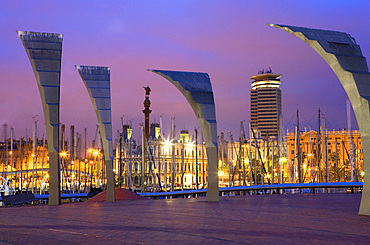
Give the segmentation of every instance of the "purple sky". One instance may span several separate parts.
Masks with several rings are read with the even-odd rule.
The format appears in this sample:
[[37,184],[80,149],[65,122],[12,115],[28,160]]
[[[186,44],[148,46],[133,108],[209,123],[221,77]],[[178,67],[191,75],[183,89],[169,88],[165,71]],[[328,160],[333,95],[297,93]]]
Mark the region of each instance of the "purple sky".
[[[275,23],[341,31],[351,34],[360,46],[365,57],[370,58],[369,27],[370,1],[295,1],[187,1],[37,1],[2,1],[0,5],[0,122],[15,128],[15,138],[23,136],[27,127],[30,135],[32,124],[32,116],[37,115],[40,138],[43,130],[43,113],[36,81],[28,58],[16,30],[59,33],[64,34],[61,83],[61,123],[65,123],[68,130],[72,123],[81,134],[86,126],[91,137],[95,132],[96,116],[84,85],[73,65],[111,66],[111,83],[113,136],[121,124],[121,116],[125,114],[125,120],[134,119],[135,138],[139,138],[139,125],[143,120],[144,86],[150,85],[152,108],[151,121],[159,122],[159,117],[162,113],[166,134],[169,130],[171,116],[175,116],[177,131],[184,128],[191,130],[199,126],[189,105],[177,89],[166,80],[145,70],[154,69],[207,72],[210,76],[214,92],[218,125],[218,133],[232,131],[236,139],[238,135],[240,121],[250,119],[250,77],[271,64],[274,73],[282,74],[283,122],[285,128],[294,129],[296,108],[300,109],[301,127],[317,128],[317,111],[319,107],[326,117],[328,129],[347,128],[346,113],[346,95],[336,76],[320,56],[300,40],[285,32],[265,25],[267,23]],[[358,126],[353,121],[353,128]]]

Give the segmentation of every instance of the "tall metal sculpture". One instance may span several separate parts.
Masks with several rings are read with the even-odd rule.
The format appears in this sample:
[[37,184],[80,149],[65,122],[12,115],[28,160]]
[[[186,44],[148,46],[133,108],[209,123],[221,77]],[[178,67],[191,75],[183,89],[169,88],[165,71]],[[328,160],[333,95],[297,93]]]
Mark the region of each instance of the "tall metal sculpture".
[[17,31],[18,34],[25,48],[33,69],[37,82],[42,102],[48,143],[49,159],[49,205],[61,205],[60,192],[60,175],[59,152],[59,115],[60,93],[60,77],[61,67],[62,45],[63,36],[60,34],[21,31]]
[[102,140],[104,153],[104,157],[106,168],[107,183],[106,200],[109,201],[115,201],[115,192],[114,188],[115,182],[113,170],[113,157],[112,134],[111,109],[110,82],[110,67],[84,66],[75,66],[79,73],[87,89],[94,107],[97,117],[100,129]]
[[171,71],[157,70],[147,70],[157,74],[163,77],[172,83],[185,97],[194,111],[202,130],[206,145],[206,150],[208,161],[208,185],[206,197],[206,201],[219,201],[218,174],[217,134],[217,126],[214,99],[211,82],[207,73],[206,73]]
[[316,51],[328,64],[337,76],[345,90],[350,100],[356,116],[360,131],[363,151],[364,171],[365,172],[363,185],[362,196],[359,212],[360,215],[370,215],[370,180],[365,181],[370,175],[370,164],[366,161],[370,161],[370,113],[369,109],[370,93],[370,75],[366,60],[361,51],[360,47],[350,35],[342,32],[322,30],[283,25],[277,24],[266,24],[287,32],[297,37],[303,41]]

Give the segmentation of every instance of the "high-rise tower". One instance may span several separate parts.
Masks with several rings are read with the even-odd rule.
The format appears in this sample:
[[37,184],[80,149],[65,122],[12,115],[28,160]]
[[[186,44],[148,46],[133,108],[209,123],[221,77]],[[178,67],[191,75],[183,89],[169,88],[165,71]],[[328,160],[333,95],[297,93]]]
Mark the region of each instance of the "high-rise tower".
[[276,137],[281,138],[281,120],[282,116],[281,97],[280,80],[281,74],[274,74],[269,65],[269,69],[259,71],[258,74],[251,77],[252,81],[251,86],[251,126],[255,133],[258,131],[260,132],[262,138],[272,137]]

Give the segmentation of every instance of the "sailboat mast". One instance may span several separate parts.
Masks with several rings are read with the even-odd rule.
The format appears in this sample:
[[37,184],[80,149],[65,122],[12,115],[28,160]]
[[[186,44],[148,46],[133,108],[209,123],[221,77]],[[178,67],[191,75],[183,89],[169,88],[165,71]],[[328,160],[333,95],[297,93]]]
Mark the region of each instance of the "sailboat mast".
[[302,164],[301,153],[300,140],[300,136],[299,119],[299,111],[297,108],[297,140],[298,158],[298,173],[299,183],[302,183]]
[[335,162],[337,174],[337,182],[341,182],[340,179],[341,177],[339,173],[339,169],[338,158],[338,152],[337,143],[338,145],[337,140],[337,138],[335,138],[335,149],[336,157]]
[[293,169],[293,173],[292,182],[295,183],[296,171],[297,160],[298,156],[297,139],[298,138],[297,135],[297,125],[295,126],[294,137],[295,137],[294,144],[294,156]]
[[130,122],[129,127],[131,131],[130,135],[128,141],[129,139],[129,156],[130,160],[129,163],[129,167],[128,165],[129,169],[128,171],[129,173],[129,178],[128,185],[130,189],[132,185],[132,141],[133,133],[132,122],[130,119],[129,124]]
[[13,152],[14,154],[13,149],[13,142],[14,128],[12,128],[10,129],[11,143],[11,151],[10,149],[11,155],[11,182],[13,179],[13,158],[14,160],[13,155],[14,155]]
[[252,141],[251,124],[249,121],[249,128],[248,126],[249,132],[249,159],[250,175],[250,185],[254,184],[253,183],[254,176],[253,173],[253,165],[252,158],[253,160]]
[[97,126],[97,150],[99,154],[97,154],[96,162],[97,164],[97,187],[100,188],[101,186],[101,178],[102,180],[101,171],[101,160],[100,151],[102,147],[101,144],[101,137],[100,128],[101,127]]
[[185,162],[185,155],[184,157],[185,152],[183,151],[185,151],[184,147],[185,141],[184,143],[185,139],[183,139],[181,143],[181,189],[183,192],[184,186],[184,172],[185,170],[184,171],[185,164],[184,166]]
[[25,176],[27,183],[26,188],[26,192],[28,192],[29,180],[28,178],[29,174],[28,176],[29,166],[29,152],[28,145],[29,147],[28,143],[29,141],[28,136],[28,132],[26,127],[26,147],[25,151],[26,157],[26,178]]
[[86,192],[87,188],[88,169],[87,160],[87,128],[84,128],[84,164],[85,162],[84,167],[84,192]]
[[172,117],[171,120],[172,123],[170,124],[172,125],[171,130],[171,137],[172,147],[171,154],[171,191],[174,191],[175,177],[175,165],[174,161],[175,153],[175,146],[174,142],[175,138],[175,117]]
[[74,135],[74,127],[75,126],[71,125],[70,130],[70,155],[71,173],[71,185],[72,193],[74,193],[75,186],[74,173],[74,169],[73,169],[75,165],[74,164],[74,146],[75,142]]
[[142,153],[141,170],[141,192],[145,191],[144,190],[144,176],[145,172],[144,168],[145,158],[145,139],[144,124],[140,124],[141,128],[142,142]]
[[[258,162],[258,156],[257,152],[258,150],[258,146],[259,142],[258,142],[256,137],[255,136],[254,130],[255,129],[251,128],[251,132],[253,136],[255,145],[254,152],[255,157],[254,164],[254,176],[255,184],[258,185],[257,172],[258,166],[257,168]],[[261,177],[262,179],[262,174]]]
[[[164,148],[162,148],[163,154],[163,163],[164,165],[163,170],[163,174],[164,176],[163,175],[164,187],[164,191],[167,192],[167,163],[165,159]],[[164,140],[163,127],[162,114],[160,117],[160,127],[161,141],[163,141]]]
[[6,124],[3,125],[4,139],[4,144],[3,157],[3,166],[4,178],[7,179],[8,163],[8,150],[7,133],[7,129],[8,125]]
[[203,131],[202,134],[202,139],[201,143],[202,147],[202,166],[203,174],[202,185],[202,189],[204,189],[205,183],[205,166],[204,157],[205,159],[204,152],[204,148],[203,141],[204,143],[203,135]]
[[351,176],[351,181],[352,183],[354,178],[353,171],[353,149],[352,132],[351,121],[350,102],[348,98],[347,100],[347,119],[348,131],[349,149],[349,155],[350,169],[351,173],[350,178]]
[[317,170],[318,175],[317,178],[317,182],[320,182],[320,175],[321,171],[320,164],[320,150],[321,132],[321,126],[320,128],[321,122],[321,114],[320,109],[319,107],[318,114],[318,127],[317,140],[316,145],[317,143],[316,157],[317,161],[317,165],[318,171]]
[[32,154],[33,158],[32,171],[32,193],[34,193],[35,187],[35,175],[34,170],[35,172],[36,156],[36,145],[37,141],[36,137],[37,127],[37,122],[34,116],[33,118],[34,122],[33,133],[33,149]]
[[197,150],[198,138],[198,133],[197,129],[194,130],[195,136],[195,164],[196,180],[196,188],[198,191],[198,183],[199,185],[198,180],[198,154]]
[[329,182],[329,173],[328,156],[328,152],[327,137],[326,120],[326,119],[325,115],[322,115],[322,130],[323,134],[322,141],[323,146],[322,149],[323,155],[323,159],[325,164],[326,174],[325,172],[326,178],[325,176],[326,182]]
[[239,155],[239,167],[240,167],[242,163],[243,180],[243,184],[241,184],[240,171],[239,172],[239,185],[246,185],[246,180],[245,182],[246,177],[245,170],[244,151],[244,148],[242,144],[244,143],[244,139],[245,137],[244,132],[244,128],[243,121],[241,121],[240,137],[240,141],[239,150],[240,148]]
[[315,183],[314,166],[313,165],[313,156],[312,141],[312,137],[311,133],[312,131],[310,128],[310,155],[311,167],[311,171],[312,183]]
[[271,175],[272,179],[271,180],[273,185],[274,183],[274,174],[275,176],[274,170],[274,166],[275,168],[274,163],[274,159],[275,161],[274,156],[274,147],[275,141],[276,140],[272,139],[272,156],[271,161],[272,159],[271,171]]
[[231,174],[231,165],[232,167],[231,160],[232,147],[231,142],[232,140],[231,131],[228,131],[228,140],[229,138],[228,146],[227,157],[229,177],[229,187],[233,186],[232,185]]
[[81,191],[81,134],[77,134],[77,152],[78,168],[78,193],[82,192]]
[[45,131],[46,127],[44,127],[43,140],[43,144],[42,159],[41,174],[41,179],[40,194],[44,194],[41,192],[43,192],[42,190],[43,184],[42,186],[43,182],[43,170],[44,166],[45,150]]
[[20,146],[19,144],[19,155],[20,163],[19,170],[20,168],[19,181],[19,190],[22,194],[22,175],[23,169],[22,165],[23,157],[23,153],[22,148],[23,138],[21,138],[19,142]]
[[62,193],[63,191],[63,181],[64,183],[66,188],[67,188],[65,164],[65,158],[64,154],[65,150],[65,126],[66,125],[62,124],[61,140],[61,148],[60,153],[63,153],[63,155],[61,155],[61,162],[62,168],[61,175],[61,179]]

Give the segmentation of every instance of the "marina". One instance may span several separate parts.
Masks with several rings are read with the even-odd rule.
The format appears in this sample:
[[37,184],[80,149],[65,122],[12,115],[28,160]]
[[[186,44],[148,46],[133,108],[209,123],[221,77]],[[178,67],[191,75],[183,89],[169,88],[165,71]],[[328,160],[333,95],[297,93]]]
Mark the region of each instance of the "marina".
[[[303,179],[299,180],[299,172],[298,159],[294,157],[296,149],[294,133],[288,131],[286,137],[287,141],[279,146],[275,140],[252,139],[246,138],[242,129],[240,137],[243,141],[234,141],[231,132],[226,140],[222,132],[219,141],[219,170],[218,175],[220,188],[227,187],[305,183],[327,183],[362,182],[363,172],[361,141],[358,131],[351,132],[355,143],[353,149],[354,162],[352,170],[350,166],[348,131],[326,131],[323,135],[321,143],[326,142],[321,148],[323,153],[319,155],[320,162],[312,152],[316,152],[318,135],[316,131],[301,132],[300,138]],[[155,193],[194,190],[199,190],[207,187],[207,177],[208,164],[204,144],[200,136],[197,143],[195,132],[189,134],[189,130],[181,130],[179,138],[175,136],[173,141],[163,140],[160,134],[160,124],[151,124],[149,137],[146,146],[146,160],[143,165],[143,148],[133,139],[130,124],[125,124],[119,133],[120,138],[116,140],[113,169],[115,174],[115,187],[127,188],[142,193],[151,192]],[[47,140],[32,137],[26,138],[17,139],[8,138],[5,142],[0,143],[2,161],[0,166],[1,182],[1,191],[3,195],[25,192],[31,192],[37,194],[48,194],[48,177],[49,179]],[[99,128],[96,129],[96,138],[90,142],[83,142],[87,138],[82,134],[74,132],[74,126],[70,127],[70,137],[66,136],[66,127],[62,125],[62,151],[60,155],[60,171],[62,193],[89,193],[90,189],[94,188],[103,190],[106,180],[101,143],[99,149]],[[3,126],[3,134],[7,136],[7,127]],[[328,162],[324,162],[328,153]],[[36,121],[33,128],[37,129]],[[328,172],[325,166],[329,166]]]
[[369,14],[370,0],[348,1],[223,1],[217,0],[155,1],[46,1],[2,1],[0,9],[0,133],[0,244],[201,244],[370,244],[370,73],[367,59],[370,49]]

